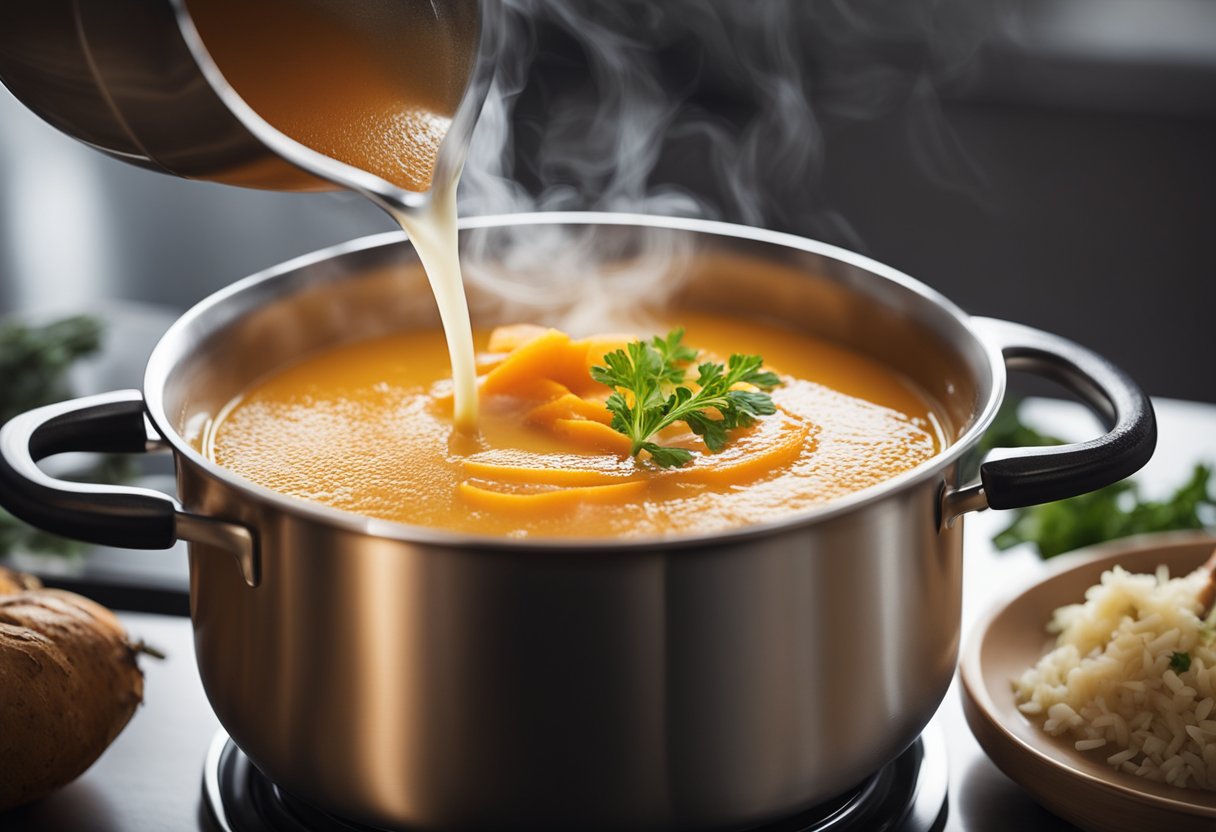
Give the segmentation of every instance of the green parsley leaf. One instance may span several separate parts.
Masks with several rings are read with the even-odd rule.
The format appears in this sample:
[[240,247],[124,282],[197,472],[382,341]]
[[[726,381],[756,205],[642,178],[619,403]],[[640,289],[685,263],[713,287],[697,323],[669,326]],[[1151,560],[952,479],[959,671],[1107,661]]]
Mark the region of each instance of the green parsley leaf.
[[1173,652],[1170,659],[1169,666],[1178,673],[1183,673],[1189,670],[1191,663],[1191,657],[1188,652]]
[[1044,433],[1023,423],[1020,417],[1021,400],[1015,397],[1009,397],[1002,404],[993,422],[981,439],[979,445],[979,453],[986,453],[995,448],[1011,448],[1051,446],[1065,444],[1064,440]]
[[[591,368],[592,379],[614,389],[605,404],[612,415],[611,427],[631,439],[631,454],[636,456],[644,450],[659,467],[681,467],[692,460],[692,453],[685,449],[659,446],[650,437],[672,424],[683,421],[693,433],[701,437],[710,451],[719,452],[729,441],[729,431],[751,426],[758,417],[775,413],[775,406],[767,392],[782,383],[774,372],[763,370],[762,356],[732,354],[725,365],[706,361],[697,366],[696,390],[684,385],[688,366],[697,359],[698,351],[681,343],[685,331],[678,327],[664,336],[656,336],[648,342],[639,340],[604,356],[604,365]],[[731,389],[744,383],[760,389],[756,390]]]
[[[72,397],[68,372],[77,361],[94,354],[101,348],[104,332],[103,322],[93,317],[83,315],[58,320],[42,325],[30,325],[14,319],[0,323],[0,377],[4,382],[0,389],[0,424],[25,411]],[[17,552],[32,552],[73,556],[85,550],[86,545],[34,529],[0,508],[0,557]],[[134,474],[128,457],[102,455],[94,466],[64,478],[85,482],[113,482],[128,479]]]
[[654,336],[651,343],[660,356],[663,366],[662,382],[672,386],[680,384],[685,378],[685,365],[689,364],[696,359],[697,354],[696,350],[681,343],[685,332],[684,328],[675,328],[666,337]]
[[5,381],[0,390],[0,423],[26,411],[70,397],[66,376],[68,369],[79,359],[97,352],[101,346],[103,327],[97,319],[87,316],[77,316],[34,327],[18,321],[7,321],[0,325],[0,377]]

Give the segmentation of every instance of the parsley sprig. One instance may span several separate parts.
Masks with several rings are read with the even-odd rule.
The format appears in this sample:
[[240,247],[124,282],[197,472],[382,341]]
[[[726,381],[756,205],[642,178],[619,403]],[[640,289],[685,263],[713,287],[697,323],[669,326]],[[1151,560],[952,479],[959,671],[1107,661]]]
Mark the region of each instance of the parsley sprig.
[[1189,652],[1176,652],[1172,652],[1169,664],[1170,667],[1179,673],[1186,673],[1190,668],[1192,659]]
[[[729,431],[753,425],[757,417],[776,413],[769,391],[781,383],[777,374],[762,369],[763,359],[758,355],[732,354],[726,364],[705,361],[697,366],[696,390],[684,384],[688,366],[697,359],[698,351],[682,343],[684,329],[678,328],[648,341],[637,341],[604,356],[605,365],[591,368],[591,378],[614,389],[605,404],[612,415],[611,427],[631,439],[631,456],[645,450],[659,467],[680,467],[691,461],[693,454],[686,449],[659,445],[650,438],[670,425],[683,421],[714,453],[722,449],[729,440]],[[752,385],[758,390],[734,389],[740,384]]]

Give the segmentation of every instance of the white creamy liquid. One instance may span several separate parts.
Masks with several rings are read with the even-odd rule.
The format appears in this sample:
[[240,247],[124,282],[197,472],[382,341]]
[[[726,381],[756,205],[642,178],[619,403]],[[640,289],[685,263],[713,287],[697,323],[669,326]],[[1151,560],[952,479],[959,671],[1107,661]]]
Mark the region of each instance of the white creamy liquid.
[[[422,207],[408,210],[401,204],[390,211],[412,240],[432,287],[448,344],[454,383],[454,416],[457,427],[472,428],[477,420],[477,394],[472,333],[458,258],[456,215],[456,182],[433,181],[441,144],[447,137],[473,65],[476,28],[432,3],[403,3],[399,0],[361,0],[354,2],[283,0],[186,0],[191,16],[217,66],[244,101],[276,130],[319,153],[379,177],[401,189],[429,195]],[[358,184],[335,175],[334,182],[360,191]],[[290,147],[281,152],[291,161]]]
[[471,429],[476,426],[478,407],[474,341],[459,259],[456,199],[458,177],[449,183],[435,183],[429,199],[422,208],[409,211],[400,209],[393,211],[393,215],[410,237],[425,271],[436,301],[447,344],[454,385],[454,422],[458,428]]

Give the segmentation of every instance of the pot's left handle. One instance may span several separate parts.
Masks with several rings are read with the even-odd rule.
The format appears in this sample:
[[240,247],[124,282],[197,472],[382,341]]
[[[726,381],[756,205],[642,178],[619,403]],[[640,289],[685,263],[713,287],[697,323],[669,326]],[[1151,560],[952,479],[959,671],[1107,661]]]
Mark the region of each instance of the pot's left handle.
[[0,504],[18,518],[44,531],[91,543],[137,549],[167,549],[181,539],[225,548],[235,553],[247,584],[255,587],[259,579],[255,544],[251,532],[243,526],[185,512],[173,497],[151,490],[126,486],[77,483],[56,479],[41,471],[36,462],[53,455],[68,452],[145,453],[162,449],[163,443],[150,427],[141,393],[134,389],[91,396],[38,408],[16,416],[0,427]]

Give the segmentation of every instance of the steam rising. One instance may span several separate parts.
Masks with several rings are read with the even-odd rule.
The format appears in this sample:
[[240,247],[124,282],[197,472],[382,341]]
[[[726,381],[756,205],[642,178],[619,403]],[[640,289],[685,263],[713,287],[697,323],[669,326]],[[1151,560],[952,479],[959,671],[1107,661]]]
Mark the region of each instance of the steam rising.
[[[788,230],[862,248],[846,222],[826,205],[820,181],[826,164],[822,119],[870,119],[911,102],[908,128],[922,166],[940,183],[972,187],[973,172],[958,180],[959,149],[945,126],[934,93],[937,83],[968,67],[990,19],[987,4],[978,1],[946,14],[933,0],[801,2],[797,0],[687,0],[591,2],[564,0],[504,0],[503,43],[496,79],[478,123],[462,181],[460,210],[464,215],[567,210],[601,210],[702,217]],[[636,298],[646,297],[658,304],[677,287],[693,252],[687,239],[655,229],[626,242],[610,230],[548,225],[489,230],[468,235],[463,255],[467,282],[503,299],[508,317],[557,323],[575,332],[650,328],[635,314]]]

